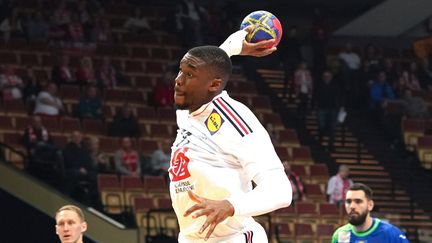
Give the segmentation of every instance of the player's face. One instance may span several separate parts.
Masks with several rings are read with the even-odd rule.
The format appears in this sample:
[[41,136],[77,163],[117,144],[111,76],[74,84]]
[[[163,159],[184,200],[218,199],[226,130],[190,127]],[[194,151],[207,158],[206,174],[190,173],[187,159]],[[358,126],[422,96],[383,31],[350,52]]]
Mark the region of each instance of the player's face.
[[82,243],[82,239],[83,235],[87,228],[87,224],[81,220],[77,213],[73,211],[69,210],[65,210],[58,213],[56,217],[56,232],[60,239],[61,243]]
[[212,93],[216,91],[220,87],[214,87],[215,79],[212,77],[210,69],[206,63],[199,58],[193,56],[188,53],[182,58],[180,63],[179,72],[175,80],[175,89],[174,98],[177,108],[182,109],[187,109],[191,112],[195,111],[204,104],[209,102],[212,98]]
[[353,191],[349,190],[347,193],[345,203],[345,208],[348,215],[348,219],[349,223],[355,226],[359,226],[365,224],[366,218],[370,216],[370,212],[373,208],[373,201],[368,199],[365,194],[363,190],[357,190]]

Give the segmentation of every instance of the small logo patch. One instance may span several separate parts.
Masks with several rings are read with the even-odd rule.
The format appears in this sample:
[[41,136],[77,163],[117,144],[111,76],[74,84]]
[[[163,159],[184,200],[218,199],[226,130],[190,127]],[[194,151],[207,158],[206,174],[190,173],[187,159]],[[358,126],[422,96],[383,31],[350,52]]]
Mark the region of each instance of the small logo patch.
[[205,124],[211,135],[215,134],[220,128],[224,122],[224,120],[216,110],[213,110],[207,119],[206,118]]
[[341,243],[349,243],[350,241],[350,232],[342,231],[338,233],[338,242]]

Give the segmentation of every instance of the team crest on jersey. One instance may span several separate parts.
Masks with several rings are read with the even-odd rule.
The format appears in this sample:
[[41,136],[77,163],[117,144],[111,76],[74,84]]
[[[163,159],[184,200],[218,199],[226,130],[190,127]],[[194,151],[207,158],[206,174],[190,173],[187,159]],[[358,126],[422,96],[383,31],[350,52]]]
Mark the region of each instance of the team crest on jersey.
[[190,159],[184,154],[188,151],[188,147],[182,147],[180,148],[179,148],[173,153],[171,161],[171,165],[168,171],[172,176],[172,181],[179,181],[187,178],[191,176],[188,169],[188,165],[190,161]]
[[215,134],[220,128],[224,122],[224,120],[218,112],[214,109],[213,110],[206,120],[205,123],[205,124],[211,135]]
[[349,243],[350,241],[350,232],[342,231],[338,233],[338,243]]

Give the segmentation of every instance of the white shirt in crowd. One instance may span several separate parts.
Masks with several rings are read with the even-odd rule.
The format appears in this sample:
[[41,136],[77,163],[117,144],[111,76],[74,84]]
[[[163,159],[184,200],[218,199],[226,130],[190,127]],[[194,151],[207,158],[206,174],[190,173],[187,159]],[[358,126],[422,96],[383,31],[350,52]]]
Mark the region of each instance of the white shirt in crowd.
[[359,56],[354,52],[341,52],[339,55],[339,59],[343,60],[351,70],[358,70],[361,66],[361,60]]
[[59,115],[60,111],[61,110],[57,107],[52,105],[45,104],[42,100],[48,100],[55,103],[60,107],[62,106],[62,101],[57,97],[50,94],[50,93],[45,91],[41,91],[38,95],[36,99],[36,101],[34,113],[37,114],[42,114],[56,116],[54,115]]

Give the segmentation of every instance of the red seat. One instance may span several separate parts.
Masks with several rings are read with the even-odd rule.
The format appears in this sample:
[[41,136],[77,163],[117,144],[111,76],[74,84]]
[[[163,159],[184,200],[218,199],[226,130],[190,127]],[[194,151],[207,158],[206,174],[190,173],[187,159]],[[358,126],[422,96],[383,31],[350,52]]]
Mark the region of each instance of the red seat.
[[148,58],[150,57],[150,53],[149,48],[139,47],[134,47],[132,50],[132,57],[141,58]]
[[285,146],[275,146],[275,150],[278,156],[282,161],[287,160],[289,159],[289,155],[288,150]]
[[28,126],[32,124],[32,118],[27,116],[28,117],[15,117],[15,127],[18,132],[21,132],[25,130]]
[[151,137],[155,138],[159,138],[164,139],[172,138],[172,136],[169,131],[168,128],[168,126],[164,124],[151,124],[150,129],[150,133]]
[[60,124],[58,118],[54,117],[51,117],[41,116],[42,124],[46,127],[49,132],[54,133],[61,133],[62,131],[61,125]]
[[124,198],[123,193],[120,182],[118,179],[117,175],[107,174],[98,174],[98,187],[101,197],[101,202],[105,209],[109,213],[118,214],[123,212],[124,208]]
[[118,138],[106,137],[99,136],[99,143],[100,149],[102,152],[113,153],[120,147]]
[[143,179],[144,188],[145,188],[149,195],[150,194],[168,194],[168,185],[167,185],[165,180],[164,177],[160,176],[145,176]]
[[142,72],[143,70],[143,66],[141,61],[140,61],[129,60],[125,61],[125,71],[128,72]]
[[82,127],[84,132],[88,134],[101,135],[102,135],[106,134],[106,130],[105,123],[104,124],[101,120],[91,119],[83,119],[82,122]]
[[311,224],[295,224],[294,227],[294,231],[297,238],[309,238],[314,237],[314,232]]
[[134,204],[133,209],[135,213],[140,212],[147,212],[152,209],[155,209],[156,207],[153,198],[142,197],[138,197],[134,199]]
[[424,120],[420,119],[403,119],[402,122],[402,130],[405,132],[423,132],[424,130]]
[[3,131],[13,131],[14,129],[13,123],[11,117],[7,116],[0,116],[0,130]]
[[292,238],[293,235],[289,226],[289,224],[285,223],[273,223],[272,226],[273,231],[272,231],[276,236],[277,241],[280,242],[286,242],[281,239],[285,238]]
[[78,119],[74,118],[64,118],[61,120],[62,128],[63,132],[66,133],[71,133],[74,131],[80,131],[81,129],[80,121]]
[[[317,222],[319,217],[315,203],[307,202],[296,202],[295,204],[297,215],[298,213],[298,222],[315,223]],[[307,195],[309,195],[307,191]]]
[[77,104],[80,98],[81,94],[79,87],[74,85],[61,85],[60,90],[61,97],[65,100],[68,100]]
[[176,123],[176,113],[174,109],[172,108],[160,108],[159,107],[158,112],[159,121],[163,123]]
[[296,174],[301,177],[305,177],[308,176],[308,175],[305,165],[301,165],[294,164],[290,165],[291,169],[291,171],[292,171]]
[[20,56],[20,61],[21,65],[28,66],[37,66],[39,65],[39,61],[38,56],[32,53],[22,53]]
[[152,154],[157,148],[158,150],[158,145],[156,141],[155,140],[141,139],[139,141],[139,149],[141,153],[148,155]]
[[251,106],[252,106],[254,110],[271,111],[271,104],[269,98],[266,96],[257,96],[251,98]]
[[163,63],[155,62],[147,62],[146,65],[146,71],[149,73],[155,73],[159,74],[165,71],[163,70],[165,69]]
[[28,116],[29,112],[29,109],[25,103],[24,103],[20,100],[12,100],[8,101],[4,101],[4,102],[3,106],[5,107],[7,114],[11,115],[12,116],[19,116],[24,117]]
[[138,107],[137,110],[137,115],[140,122],[144,122],[149,123],[147,122],[155,123],[158,121],[158,117],[156,111],[154,107]]
[[143,90],[149,91],[153,90],[154,85],[153,79],[152,77],[144,76],[136,76],[135,79],[135,83],[136,87],[139,87],[141,89],[145,89]]
[[163,59],[165,60],[170,58],[169,52],[168,49],[162,48],[154,48],[152,49],[151,50],[151,54],[152,58],[159,59]]
[[293,161],[298,162],[307,162],[311,163],[313,160],[311,154],[310,148],[305,146],[301,146],[303,147],[296,147],[292,148],[292,153]]
[[305,184],[304,187],[305,187],[305,191],[308,197],[308,198],[320,201],[324,201],[325,199],[324,194],[321,189],[320,185],[316,184]]
[[320,242],[325,242],[322,240],[326,239],[327,240],[331,240],[331,238],[334,232],[335,228],[332,224],[319,224],[317,225],[316,226],[316,233],[319,239],[323,241]]
[[334,204],[328,203],[320,203],[319,206],[319,214],[321,219],[321,223],[325,223],[338,224],[340,221],[341,216],[341,212],[339,208]]
[[158,198],[157,200],[157,204],[159,208],[164,209],[173,209],[172,204],[172,202],[170,198]]
[[17,60],[16,54],[13,52],[1,52],[0,55],[0,63],[5,64],[9,64],[16,65],[18,63]]
[[293,129],[286,129],[279,131],[279,142],[282,144],[286,144],[290,146],[300,146],[300,144],[296,131]]
[[7,144],[15,147],[15,146],[23,144],[22,143],[22,135],[18,133],[4,133],[3,138],[4,139],[3,142]]

